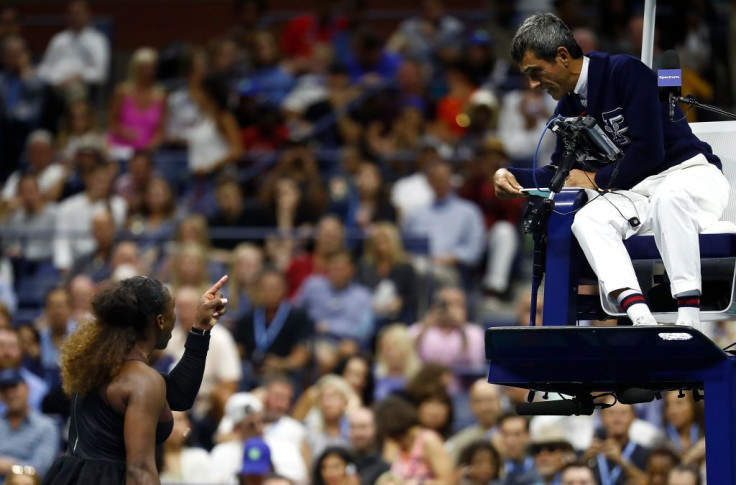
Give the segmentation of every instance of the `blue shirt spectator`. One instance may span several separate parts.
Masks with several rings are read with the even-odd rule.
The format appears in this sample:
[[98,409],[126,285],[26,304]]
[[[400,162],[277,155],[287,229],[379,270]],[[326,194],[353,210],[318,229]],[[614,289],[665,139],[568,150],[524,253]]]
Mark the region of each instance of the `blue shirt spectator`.
[[[0,328],[0,372],[10,369],[17,369],[26,384],[28,389],[28,404],[31,409],[38,411],[41,409],[41,404],[49,389],[47,384],[39,377],[29,370],[20,367],[21,357],[21,352],[17,330]],[[6,410],[4,402],[0,399],[0,415],[4,414]]]
[[309,277],[304,283],[300,292],[296,297],[296,303],[304,308],[316,324],[317,335],[333,340],[352,340],[365,347],[373,336],[374,326],[371,304],[372,297],[369,289],[352,281],[355,270],[350,253],[346,251],[339,251],[328,256],[327,267],[327,276],[315,275]]
[[438,163],[429,169],[428,176],[429,182],[435,194],[435,201],[429,206],[420,208],[408,214],[402,228],[408,233],[429,237],[431,256],[436,264],[451,266],[458,264],[470,266],[476,264],[481,257],[484,246],[484,221],[478,207],[470,202],[460,199],[451,192],[450,178],[452,174],[448,164]]
[[33,466],[42,477],[49,469],[58,452],[60,442],[58,430],[53,420],[30,409],[27,402],[29,390],[20,372],[14,369],[7,369],[0,372],[0,398],[6,406],[6,410],[0,418],[0,464],[0,475],[6,475],[12,465]]

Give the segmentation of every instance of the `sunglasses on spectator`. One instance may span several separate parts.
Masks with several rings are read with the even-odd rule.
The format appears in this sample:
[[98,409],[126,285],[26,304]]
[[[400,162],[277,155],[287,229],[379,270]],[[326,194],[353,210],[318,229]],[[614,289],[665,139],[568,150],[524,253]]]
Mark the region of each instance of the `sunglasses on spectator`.
[[565,445],[560,443],[550,443],[548,444],[531,445],[530,450],[531,454],[535,455],[540,453],[543,451],[552,452],[565,450],[569,447]]

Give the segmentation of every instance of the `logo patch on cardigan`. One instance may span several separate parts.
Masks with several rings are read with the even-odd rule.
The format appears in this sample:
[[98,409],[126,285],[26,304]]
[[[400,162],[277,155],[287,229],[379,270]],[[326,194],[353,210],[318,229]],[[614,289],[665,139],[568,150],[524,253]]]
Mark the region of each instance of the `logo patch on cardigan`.
[[602,118],[605,124],[604,127],[605,131],[609,134],[615,144],[624,146],[631,143],[630,139],[624,134],[628,132],[629,128],[623,115],[623,108],[619,107],[610,111],[602,113]]

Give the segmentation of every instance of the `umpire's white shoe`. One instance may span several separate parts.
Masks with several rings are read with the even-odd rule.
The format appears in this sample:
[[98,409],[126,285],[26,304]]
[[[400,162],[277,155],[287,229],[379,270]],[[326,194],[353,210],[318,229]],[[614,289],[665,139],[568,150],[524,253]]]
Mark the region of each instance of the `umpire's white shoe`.
[[645,315],[647,316],[641,316],[636,319],[637,320],[633,322],[633,326],[654,326],[659,325],[657,321],[655,320],[653,316],[649,315]]

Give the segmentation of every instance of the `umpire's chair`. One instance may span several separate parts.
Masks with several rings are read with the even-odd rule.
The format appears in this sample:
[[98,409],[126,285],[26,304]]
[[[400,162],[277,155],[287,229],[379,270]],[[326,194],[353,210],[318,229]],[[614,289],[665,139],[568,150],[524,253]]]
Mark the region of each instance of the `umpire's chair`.
[[[624,403],[648,402],[659,396],[661,391],[679,389],[691,390],[697,399],[701,398],[700,389],[705,391],[707,464],[709,481],[720,484],[736,484],[736,414],[733,409],[736,398],[736,358],[718,347],[699,331],[686,327],[667,326],[647,327],[575,327],[576,322],[595,313],[578,295],[578,284],[594,277],[571,231],[575,210],[585,203],[585,191],[564,189],[555,199],[556,213],[550,216],[547,233],[545,301],[542,328],[523,327],[491,328],[486,331],[486,354],[490,363],[489,382],[537,391],[564,393],[569,396],[563,403],[546,401],[521,405],[516,409],[527,414],[589,414],[604,405],[595,401],[594,393],[611,393]],[[726,320],[736,313],[734,298],[734,273],[736,265],[736,198],[732,196],[722,220],[700,236],[704,281],[704,320]],[[654,302],[653,310],[658,321],[674,321],[676,310],[656,307],[660,293],[663,301],[671,299],[665,275],[657,277],[653,268],[660,259],[652,236],[642,235],[625,242],[639,275],[642,288]],[[732,186],[736,188],[736,122],[693,124],[693,131],[710,145],[723,162],[724,172]],[[612,316],[623,316],[617,308],[611,308],[605,303],[596,306]]]

